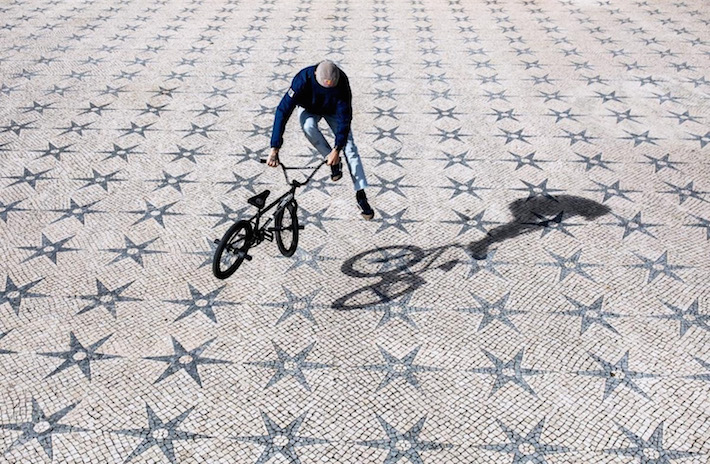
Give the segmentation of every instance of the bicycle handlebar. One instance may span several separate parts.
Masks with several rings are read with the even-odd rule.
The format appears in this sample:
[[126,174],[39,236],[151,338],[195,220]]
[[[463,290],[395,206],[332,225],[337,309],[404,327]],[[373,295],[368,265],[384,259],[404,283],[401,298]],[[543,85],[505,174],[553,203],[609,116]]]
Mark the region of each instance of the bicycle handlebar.
[[[326,163],[327,159],[328,158],[324,158],[317,166],[313,167],[306,166],[304,167],[286,167],[283,163],[279,163],[279,165],[282,169],[287,183],[289,184],[293,183],[289,179],[287,174],[287,170],[302,170],[313,169],[312,173],[307,177],[305,181],[299,182],[294,180],[297,186],[302,186],[308,183],[319,169]],[[267,159],[263,158],[259,158],[260,163],[265,164],[267,163]]]

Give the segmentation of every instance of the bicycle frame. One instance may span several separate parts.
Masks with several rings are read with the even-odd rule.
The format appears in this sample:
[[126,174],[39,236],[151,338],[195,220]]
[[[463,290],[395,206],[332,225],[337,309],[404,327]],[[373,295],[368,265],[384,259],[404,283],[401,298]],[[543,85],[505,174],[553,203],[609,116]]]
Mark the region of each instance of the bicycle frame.
[[[313,178],[316,173],[326,162],[325,158],[315,168],[303,167],[290,167],[280,164],[287,184],[290,186],[289,191],[279,197],[268,205],[258,210],[257,212],[249,221],[253,223],[254,237],[254,245],[258,244],[266,239],[272,242],[274,227],[268,228],[267,227],[277,213],[289,203],[295,197],[295,193],[297,189],[307,184]],[[289,181],[288,170],[304,170],[312,169],[312,173],[302,182],[294,179]],[[271,218],[268,219],[264,225],[260,227],[260,221],[262,216],[278,205]],[[260,162],[266,163],[266,159],[261,159]]]

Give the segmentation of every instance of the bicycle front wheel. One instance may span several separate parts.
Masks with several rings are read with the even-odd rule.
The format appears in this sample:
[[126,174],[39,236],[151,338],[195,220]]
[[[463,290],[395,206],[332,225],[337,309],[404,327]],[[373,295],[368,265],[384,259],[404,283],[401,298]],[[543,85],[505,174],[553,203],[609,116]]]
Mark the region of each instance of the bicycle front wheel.
[[246,256],[252,240],[252,226],[247,220],[241,220],[232,225],[227,231],[218,245],[213,260],[213,274],[219,279],[225,279],[229,277],[237,270],[244,260]]
[[278,210],[275,216],[275,236],[278,248],[282,255],[286,257],[292,256],[295,252],[297,248],[299,235],[299,227],[297,213],[297,205],[295,200],[291,200],[285,207]]

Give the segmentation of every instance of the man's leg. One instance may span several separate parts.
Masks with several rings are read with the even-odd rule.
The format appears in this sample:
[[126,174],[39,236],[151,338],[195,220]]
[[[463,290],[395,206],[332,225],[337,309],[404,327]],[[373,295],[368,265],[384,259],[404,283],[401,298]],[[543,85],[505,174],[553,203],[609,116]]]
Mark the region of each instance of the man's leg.
[[[356,144],[355,144],[351,130],[349,133],[343,152],[345,157],[356,194],[356,200],[361,211],[362,216],[366,219],[371,220],[374,216],[374,211],[370,206],[364,190],[368,185],[363,167]],[[326,121],[335,134],[337,123],[334,117],[330,116],[325,116]]]
[[318,123],[321,118],[321,116],[311,113],[301,108],[301,111],[299,115],[300,124],[306,137],[319,153],[325,157],[333,150],[318,127]]
[[[346,144],[343,151],[354,187],[356,191],[362,190],[368,186],[363,167],[356,144],[353,139],[352,131],[351,129]],[[337,123],[334,117],[330,116],[325,116],[326,121],[335,134],[337,127]]]

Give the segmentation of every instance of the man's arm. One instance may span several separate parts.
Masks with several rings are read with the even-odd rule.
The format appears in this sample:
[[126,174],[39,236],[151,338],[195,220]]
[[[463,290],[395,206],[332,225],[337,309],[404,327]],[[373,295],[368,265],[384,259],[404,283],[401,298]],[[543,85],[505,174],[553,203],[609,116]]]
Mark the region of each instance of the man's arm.
[[293,79],[290,87],[282,98],[280,103],[276,109],[274,122],[272,131],[271,144],[271,148],[280,148],[283,143],[283,136],[287,122],[295,108],[297,96],[302,92],[305,84],[305,80],[299,72]]
[[346,81],[346,86],[342,97],[339,101],[336,108],[336,116],[337,126],[335,136],[335,147],[338,151],[342,150],[346,143],[349,135],[352,118],[352,96],[349,82]]

